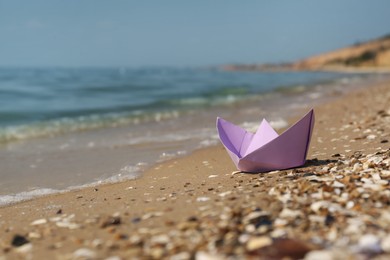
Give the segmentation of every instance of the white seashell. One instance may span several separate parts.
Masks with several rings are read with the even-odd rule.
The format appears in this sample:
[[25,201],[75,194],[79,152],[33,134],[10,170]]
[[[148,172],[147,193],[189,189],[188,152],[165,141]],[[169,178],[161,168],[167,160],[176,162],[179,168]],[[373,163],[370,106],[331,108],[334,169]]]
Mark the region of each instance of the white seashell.
[[381,250],[380,239],[376,236],[372,234],[364,234],[359,240],[358,244],[360,251],[368,253],[377,253],[381,252]]
[[249,251],[253,251],[270,245],[272,244],[272,240],[270,237],[264,236],[259,236],[261,237],[256,237],[249,239],[249,240],[246,245],[246,249]]
[[42,219],[38,219],[32,222],[30,225],[34,225],[32,226],[37,225],[46,224],[47,222],[47,220],[43,218]]
[[79,258],[82,259],[86,258],[88,259],[92,259],[96,258],[97,254],[93,251],[87,248],[79,248],[81,249],[77,249],[73,254],[73,257],[77,259]]

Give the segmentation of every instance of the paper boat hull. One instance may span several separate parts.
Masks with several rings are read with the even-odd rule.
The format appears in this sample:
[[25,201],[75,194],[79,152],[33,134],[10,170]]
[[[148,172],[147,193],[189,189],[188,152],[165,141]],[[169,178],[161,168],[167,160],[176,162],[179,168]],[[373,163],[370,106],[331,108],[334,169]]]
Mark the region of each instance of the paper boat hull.
[[[278,136],[247,155],[241,156],[237,148],[232,144],[237,143],[237,138],[245,139],[246,131],[237,126],[232,125],[231,123],[219,118],[217,121],[217,129],[222,143],[225,147],[234,163],[239,170],[246,172],[264,172],[291,168],[301,166],[305,164],[307,154],[314,125],[314,111],[312,110],[305,115],[305,116],[279,136]],[[233,127],[235,131],[231,131]]]

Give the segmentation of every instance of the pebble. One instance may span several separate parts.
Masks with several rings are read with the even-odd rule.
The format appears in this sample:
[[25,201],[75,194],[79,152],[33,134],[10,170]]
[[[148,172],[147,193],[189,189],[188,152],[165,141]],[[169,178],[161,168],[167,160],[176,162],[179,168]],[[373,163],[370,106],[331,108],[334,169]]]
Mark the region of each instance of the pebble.
[[58,221],[60,222],[56,222],[56,226],[65,228],[74,229],[78,229],[82,226],[76,223],[65,221]]
[[159,244],[164,245],[171,241],[170,240],[169,236],[168,236],[164,234],[161,235],[152,237],[151,240],[151,244]]
[[315,213],[318,213],[319,212],[321,208],[328,208],[328,207],[330,203],[327,201],[318,201],[313,203],[312,203],[310,207]]
[[217,195],[221,196],[219,197],[224,197],[231,194],[233,192],[231,191],[225,191],[227,192],[223,192]]
[[35,226],[36,225],[46,224],[47,223],[47,219],[41,218],[43,219],[38,219],[34,221],[29,225],[31,225]]
[[97,239],[97,238],[93,240],[92,241],[91,243],[92,247],[97,248],[101,248],[103,244],[103,241],[101,239]]
[[110,257],[103,259],[106,260],[122,260],[122,258],[118,256],[110,256]]
[[77,249],[73,254],[73,258],[78,259],[93,259],[97,257],[97,253],[92,250],[87,248],[79,248],[81,249]]
[[257,237],[249,239],[249,240],[246,245],[246,249],[249,251],[253,251],[270,245],[272,244],[272,240],[270,237],[266,236],[260,236],[262,237]]
[[390,234],[387,235],[387,236],[382,239],[381,243],[381,247],[384,252],[389,253],[390,253]]
[[344,184],[338,181],[334,181],[332,185],[332,187],[339,188],[343,188],[346,186]]
[[287,225],[288,223],[288,221],[284,219],[277,218],[274,222],[274,226],[278,227],[282,227]]
[[101,222],[100,227],[103,228],[104,228],[115,225],[120,225],[121,223],[121,218],[118,216],[110,216],[106,218]]
[[15,234],[12,240],[11,245],[15,247],[19,247],[25,244],[29,243],[29,240],[24,236],[16,234],[16,236]]
[[172,260],[187,260],[191,259],[191,254],[188,252],[182,252],[171,256],[169,259]]
[[26,243],[28,244],[25,244],[21,246],[16,249],[16,252],[23,254],[26,254],[32,251],[33,247],[34,246],[30,243]]
[[294,219],[298,217],[302,216],[302,212],[299,210],[293,210],[286,208],[285,208],[280,212],[279,217],[282,218],[294,218]]
[[28,235],[28,237],[34,239],[38,239],[42,237],[40,233],[36,232],[29,232]]
[[358,245],[359,247],[359,251],[367,253],[377,253],[381,252],[381,249],[380,240],[376,235],[370,234],[364,234],[359,240]]
[[312,251],[306,254],[304,259],[307,260],[335,260],[335,258],[332,252],[331,251],[321,250],[314,250],[316,251]]
[[225,260],[226,258],[220,255],[215,254],[211,254],[203,251],[198,251],[195,256],[195,260]]
[[163,215],[165,213],[161,212],[148,212],[150,213],[145,213],[147,214],[143,215],[141,219],[144,220],[145,220],[155,217],[159,217]]
[[208,201],[211,199],[208,197],[198,197],[197,200],[197,202],[203,202]]

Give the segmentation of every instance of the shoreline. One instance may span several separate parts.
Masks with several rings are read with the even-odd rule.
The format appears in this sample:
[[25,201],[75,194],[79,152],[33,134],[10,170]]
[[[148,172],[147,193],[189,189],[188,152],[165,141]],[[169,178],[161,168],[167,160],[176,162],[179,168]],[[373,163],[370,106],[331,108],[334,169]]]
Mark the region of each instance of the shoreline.
[[[389,240],[390,216],[385,214],[390,208],[388,203],[389,183],[375,183],[372,176],[387,181],[389,177],[380,164],[389,158],[368,163],[370,153],[375,160],[389,155],[389,124],[390,112],[385,109],[390,99],[390,80],[359,90],[316,106],[316,122],[307,164],[301,168],[262,174],[230,174],[235,170],[222,145],[199,150],[181,158],[170,160],[154,166],[137,179],[46,196],[0,208],[0,220],[5,233],[0,239],[0,248],[6,257],[30,256],[34,259],[50,255],[65,259],[80,258],[101,258],[110,256],[159,258],[176,255],[178,259],[215,255],[220,257],[233,256],[275,256],[275,250],[296,259],[327,249],[324,253],[348,256],[359,254],[378,256],[389,253],[389,248],[381,245]],[[376,201],[383,204],[376,204],[367,197],[358,197],[353,186],[355,180],[346,180],[348,171],[354,172],[354,164],[348,165],[352,161],[370,169],[364,176],[373,185],[357,186],[370,190]],[[347,201],[335,201],[337,197],[342,199],[345,193],[357,197],[353,206]],[[29,241],[17,246],[12,244],[18,234],[20,241]],[[373,226],[368,224],[376,217],[380,223]],[[353,235],[343,231],[350,227],[356,231]],[[361,198],[363,207],[356,207]],[[333,210],[324,210],[328,204]],[[342,244],[343,237],[350,240]],[[358,152],[365,154],[356,158]],[[372,237],[363,236],[368,232]],[[357,251],[352,251],[353,246],[357,247]],[[325,220],[332,223],[324,225]],[[322,195],[317,192],[321,187]],[[314,201],[323,201],[320,205]],[[290,123],[297,118],[290,118]],[[371,241],[366,243],[361,238]],[[292,251],[290,247],[299,248]],[[352,217],[345,217],[347,213]]]
[[[15,142],[11,142],[0,147],[0,159],[6,163],[0,165],[0,170],[3,174],[3,181],[0,185],[0,203],[5,204],[10,201],[16,201],[38,195],[77,188],[105,182],[114,182],[138,177],[146,169],[161,161],[184,156],[194,150],[217,143],[214,122],[216,117],[220,116],[244,125],[247,129],[254,130],[261,118],[266,117],[277,129],[287,125],[286,119],[304,107],[331,99],[335,96],[356,88],[360,88],[372,82],[382,81],[386,77],[378,76],[346,77],[342,75],[333,79],[315,81],[308,84],[298,84],[287,87],[278,88],[273,91],[241,99],[229,101],[229,105],[213,105],[209,107],[181,113],[171,119],[107,128],[51,136]],[[288,83],[291,79],[287,78],[284,82]],[[292,81],[300,82],[299,78]]]

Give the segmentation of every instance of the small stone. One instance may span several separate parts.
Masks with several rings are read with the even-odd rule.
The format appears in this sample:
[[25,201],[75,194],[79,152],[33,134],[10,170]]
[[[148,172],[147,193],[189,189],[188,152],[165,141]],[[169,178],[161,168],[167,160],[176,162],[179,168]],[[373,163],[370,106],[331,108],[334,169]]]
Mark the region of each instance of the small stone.
[[191,257],[190,253],[186,252],[183,252],[170,256],[170,258],[168,259],[173,260],[184,260],[191,259]]
[[243,223],[253,223],[257,221],[259,219],[269,215],[267,212],[259,211],[254,211],[245,216],[243,220]]
[[337,188],[343,188],[346,186],[344,184],[338,181],[334,181],[332,185],[332,187]]
[[187,220],[187,221],[192,222],[197,222],[198,220],[199,219],[195,216],[190,216]]
[[335,221],[336,220],[335,217],[331,216],[333,215],[327,214],[325,218],[325,222],[324,220],[326,226],[328,226],[332,225]]
[[358,244],[360,251],[367,253],[377,253],[381,252],[381,248],[380,241],[378,237],[372,234],[365,234],[367,235],[363,235],[359,240]]
[[329,202],[327,201],[318,201],[313,203],[312,203],[310,207],[313,211],[317,213],[319,212],[321,208],[328,208],[329,206]]
[[262,237],[257,237],[249,239],[249,240],[246,245],[246,249],[249,251],[253,251],[270,245],[272,244],[272,240],[270,237],[264,236],[260,236]]
[[157,244],[164,245],[169,243],[170,241],[169,237],[166,235],[158,235],[160,236],[155,236],[151,238],[151,243],[153,244]]
[[114,235],[114,239],[117,240],[124,240],[128,239],[128,236],[126,234],[120,233],[115,233]]
[[103,244],[103,241],[100,239],[94,239],[91,243],[91,245],[95,248],[101,248]]
[[348,201],[346,204],[346,208],[348,209],[352,209],[355,205],[356,204],[352,201]]
[[198,197],[197,200],[197,202],[204,202],[210,200],[210,198],[208,197]]
[[164,253],[164,249],[160,247],[156,247],[158,248],[153,248],[150,253],[150,255],[151,255],[153,259],[161,259],[163,257]]
[[311,249],[308,245],[303,242],[297,240],[291,239],[276,239],[271,247],[276,251],[278,257],[274,257],[278,259],[279,259],[288,257],[294,259],[300,259],[304,257]]
[[141,219],[144,220],[150,219],[150,218],[162,216],[165,213],[161,212],[148,212],[150,213],[145,213],[147,214],[143,215]]
[[387,235],[386,237],[382,239],[381,243],[381,247],[384,252],[389,253],[390,253],[390,235]]
[[278,229],[274,229],[271,233],[271,235],[270,233],[271,237],[275,239],[276,238],[282,238],[287,236],[287,233],[285,229],[276,228]]
[[231,191],[225,191],[227,192],[223,192],[219,194],[220,197],[224,197],[231,194],[233,192]]
[[375,166],[376,165],[372,162],[366,162],[364,163],[363,164],[363,169],[366,170],[370,168],[374,168]]
[[46,224],[47,222],[47,220],[43,218],[42,219],[38,219],[32,222],[30,225],[34,225],[32,226],[37,225]]
[[59,227],[67,228],[72,229],[79,229],[81,226],[79,224],[67,221],[60,221],[55,224]]
[[307,260],[320,260],[318,259],[325,260],[333,260],[335,259],[331,251],[321,250],[314,250],[316,251],[312,251],[306,254],[304,259]]
[[227,259],[224,257],[219,255],[207,253],[202,251],[198,251],[195,256],[195,260],[222,260]]
[[121,223],[121,218],[118,216],[111,216],[107,218],[103,221],[102,222],[100,226],[101,228],[105,228],[109,226],[116,225],[122,224]]
[[130,221],[133,223],[139,223],[141,220],[141,218],[139,217],[135,217]]
[[111,256],[104,259],[105,260],[121,260],[122,258],[118,256]]
[[28,237],[34,239],[38,239],[42,237],[40,233],[34,232],[29,232],[28,235]]
[[218,177],[218,175],[209,175],[208,178],[214,178]]
[[32,250],[33,246],[31,243],[26,243],[28,244],[25,244],[21,246],[16,249],[17,252],[22,254],[26,254],[30,252]]
[[279,215],[280,218],[294,218],[294,219],[302,216],[302,212],[298,210],[293,210],[286,208],[284,208]]
[[276,227],[282,227],[287,225],[288,223],[289,222],[285,219],[277,218],[276,220],[275,218],[274,225]]
[[92,259],[96,258],[97,254],[93,251],[87,248],[79,248],[81,249],[77,249],[73,254],[73,257],[77,259],[83,259],[87,258],[88,259]]
[[23,236],[16,234],[13,238],[11,244],[15,247],[19,247],[25,244],[29,243],[29,240],[28,240]]

